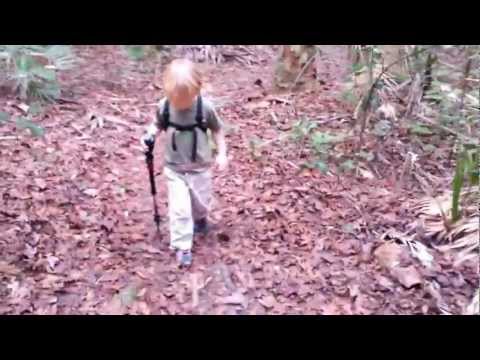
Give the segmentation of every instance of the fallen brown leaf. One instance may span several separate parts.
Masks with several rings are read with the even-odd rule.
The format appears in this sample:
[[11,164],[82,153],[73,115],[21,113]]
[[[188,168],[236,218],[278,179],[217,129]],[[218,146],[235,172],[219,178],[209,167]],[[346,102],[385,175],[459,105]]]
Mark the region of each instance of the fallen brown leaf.
[[408,267],[398,267],[391,270],[392,275],[396,277],[399,282],[406,288],[408,289],[416,285],[420,285],[423,281],[421,276],[414,266],[410,266]]
[[19,269],[14,265],[8,264],[8,263],[4,261],[0,261],[0,273],[2,273],[10,275],[16,275],[20,273],[20,269]]
[[40,178],[36,178],[34,181],[36,186],[40,188],[40,190],[43,190],[47,188],[47,184],[44,180]]
[[86,195],[88,195],[92,197],[96,197],[98,195],[99,191],[97,189],[89,188],[91,189],[87,189],[83,191]]
[[381,275],[377,277],[378,284],[384,288],[391,290],[392,290],[393,286],[393,282],[387,278]]
[[401,257],[403,250],[401,247],[393,242],[388,242],[381,245],[375,250],[374,254],[381,265],[387,269],[391,269],[399,265],[401,260]]
[[271,295],[269,295],[259,299],[259,303],[267,309],[272,309],[277,303],[276,298]]
[[217,303],[221,304],[230,305],[241,305],[245,307],[246,301],[246,297],[240,292],[238,291],[233,294],[229,296],[219,299]]
[[106,304],[100,312],[100,314],[105,315],[123,315],[125,312],[125,308],[123,304],[122,305],[122,301],[118,295],[115,295],[111,300],[111,301]]

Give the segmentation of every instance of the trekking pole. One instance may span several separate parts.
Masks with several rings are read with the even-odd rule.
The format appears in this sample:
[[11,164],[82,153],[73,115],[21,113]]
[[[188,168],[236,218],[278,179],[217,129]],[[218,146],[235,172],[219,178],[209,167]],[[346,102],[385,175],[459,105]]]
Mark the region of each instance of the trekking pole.
[[145,142],[148,148],[145,154],[146,155],[146,159],[149,175],[152,196],[153,200],[154,214],[154,220],[157,228],[157,232],[160,233],[160,216],[158,212],[158,208],[156,200],[156,187],[155,182],[154,165],[153,161],[154,157],[153,155],[154,145],[154,140],[148,140]]

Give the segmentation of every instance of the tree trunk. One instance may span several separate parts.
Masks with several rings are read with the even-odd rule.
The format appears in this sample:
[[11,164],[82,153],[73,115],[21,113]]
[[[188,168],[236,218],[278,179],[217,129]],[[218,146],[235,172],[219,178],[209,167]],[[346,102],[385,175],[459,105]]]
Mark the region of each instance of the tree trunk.
[[420,73],[417,73],[413,82],[412,83],[408,97],[407,104],[407,109],[403,117],[408,118],[414,114],[418,108],[421,102],[423,94],[422,78]]
[[423,85],[423,89],[422,98],[431,88],[433,78],[432,74],[433,68],[433,64],[434,64],[436,60],[435,56],[431,53],[428,53],[428,56],[426,62],[424,76]]
[[304,84],[308,78],[311,78],[315,76],[315,64],[312,60],[316,53],[316,47],[313,45],[283,45],[280,50],[280,54],[275,68],[274,81],[275,85],[279,88],[286,88],[293,87]]
[[[381,45],[380,48],[382,52],[383,61],[384,67],[385,67],[393,63],[402,57],[406,55],[405,48],[403,45]],[[389,72],[395,76],[408,77],[409,75],[408,69],[406,61],[401,61],[396,64],[389,69]]]
[[463,111],[465,99],[466,91],[467,93],[468,82],[467,80],[470,75],[471,70],[472,66],[472,61],[470,48],[467,48],[465,52],[466,62],[462,81],[461,86],[461,99],[459,107],[459,111],[460,113]]

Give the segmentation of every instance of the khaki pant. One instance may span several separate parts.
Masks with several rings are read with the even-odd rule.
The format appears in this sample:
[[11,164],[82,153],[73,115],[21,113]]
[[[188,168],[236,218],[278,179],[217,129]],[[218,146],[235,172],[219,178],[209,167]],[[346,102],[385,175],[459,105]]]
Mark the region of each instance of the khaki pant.
[[194,221],[206,218],[209,210],[211,199],[211,174],[209,170],[199,173],[189,173],[185,174],[176,172],[168,168],[164,168],[164,173],[167,180],[169,209],[170,235],[170,248],[177,250],[191,250],[193,243],[193,235]]

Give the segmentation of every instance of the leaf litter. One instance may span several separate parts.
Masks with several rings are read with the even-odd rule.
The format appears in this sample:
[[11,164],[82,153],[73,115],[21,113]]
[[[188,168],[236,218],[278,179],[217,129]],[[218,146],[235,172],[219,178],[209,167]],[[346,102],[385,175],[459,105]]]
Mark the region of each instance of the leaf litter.
[[[156,109],[148,104],[159,97],[148,72],[155,64],[145,63],[146,74],[137,71],[138,64],[131,61],[114,46],[84,47],[80,53],[86,59],[84,68],[65,75],[64,84],[77,89],[78,106],[68,110],[52,107],[46,134],[48,142],[20,133],[21,141],[0,144],[0,154],[4,160],[0,165],[1,208],[0,215],[0,253],[0,299],[2,312],[12,314],[406,314],[473,313],[479,302],[470,302],[478,285],[478,272],[462,267],[462,282],[457,273],[446,273],[454,261],[404,235],[397,241],[386,241],[380,236],[392,227],[404,232],[413,215],[401,210],[406,197],[418,198],[418,192],[399,193],[388,179],[375,176],[367,169],[359,169],[359,177],[325,175],[316,170],[299,168],[303,152],[287,141],[272,141],[278,133],[286,133],[297,120],[291,111],[291,102],[308,118],[333,118],[348,111],[328,88],[335,88],[341,80],[340,65],[323,90],[292,94],[283,102],[283,97],[251,90],[254,82],[268,83],[269,61],[252,65],[248,72],[240,64],[224,63],[205,72],[213,97],[227,99],[228,106],[219,107],[219,114],[236,129],[228,132],[232,163],[228,173],[214,173],[217,201],[211,215],[220,225],[213,235],[195,242],[193,268],[189,271],[179,271],[169,250],[167,221],[161,223],[162,241],[152,243],[152,213],[147,174],[137,140]],[[159,207],[162,218],[167,220],[166,187],[162,177],[157,177]],[[254,138],[272,142],[256,150],[261,153],[258,159],[253,158],[248,143]],[[332,121],[319,123],[323,131],[335,131],[341,125]],[[128,82],[120,75],[126,71],[130,74]],[[107,85],[105,78],[122,86]],[[388,157],[393,166],[401,161]],[[159,145],[155,158],[162,159]],[[161,172],[160,161],[156,161],[157,173]],[[0,110],[8,104],[0,99]]]

